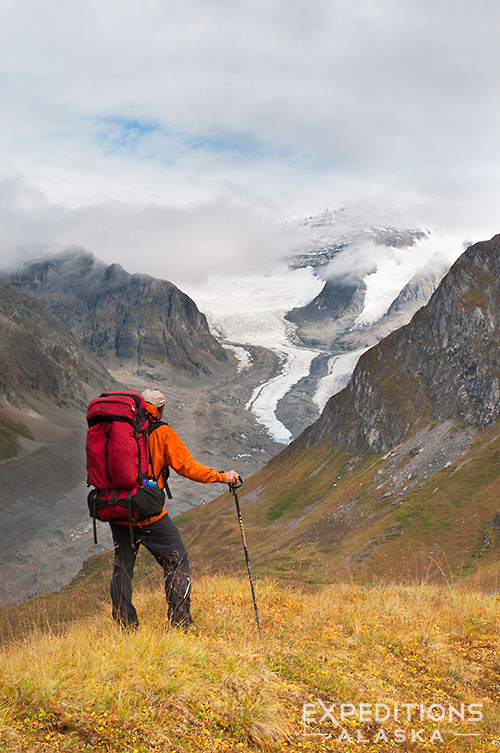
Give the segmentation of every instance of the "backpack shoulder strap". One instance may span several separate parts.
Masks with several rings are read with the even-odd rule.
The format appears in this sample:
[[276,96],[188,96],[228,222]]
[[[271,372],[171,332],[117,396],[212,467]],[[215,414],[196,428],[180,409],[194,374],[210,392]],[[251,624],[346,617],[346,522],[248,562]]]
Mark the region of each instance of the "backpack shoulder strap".
[[[168,483],[169,474],[170,470],[168,465],[161,469],[157,476],[155,478],[156,483],[161,476],[163,480],[168,499],[172,499],[172,495]],[[166,422],[158,420],[154,418],[149,417],[148,434],[150,436],[158,429],[162,426],[167,426],[170,425]]]
[[170,425],[166,422],[158,420],[154,418],[149,417],[149,413],[148,415],[149,419],[148,432],[149,436],[155,431],[162,426],[167,426]]

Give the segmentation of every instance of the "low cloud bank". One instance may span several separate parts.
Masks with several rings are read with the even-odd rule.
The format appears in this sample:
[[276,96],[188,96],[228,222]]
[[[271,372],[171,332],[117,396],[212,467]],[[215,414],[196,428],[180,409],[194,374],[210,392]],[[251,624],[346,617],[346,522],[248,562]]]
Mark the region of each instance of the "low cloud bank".
[[221,200],[194,207],[178,208],[158,205],[140,206],[119,202],[72,208],[51,203],[40,193],[18,178],[0,182],[0,224],[2,228],[0,243],[0,265],[3,271],[8,271],[35,257],[64,250],[70,247],[85,247],[107,263],[119,262],[131,272],[143,272],[176,282],[201,280],[210,275],[235,276],[269,270],[282,258],[294,250],[298,241],[294,228],[285,227],[257,210]]

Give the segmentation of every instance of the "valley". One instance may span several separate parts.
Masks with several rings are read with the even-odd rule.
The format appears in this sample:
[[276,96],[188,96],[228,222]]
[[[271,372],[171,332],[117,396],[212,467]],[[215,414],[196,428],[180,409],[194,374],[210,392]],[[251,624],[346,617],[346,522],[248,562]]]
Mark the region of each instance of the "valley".
[[[469,578],[486,589],[498,590],[500,538],[500,456],[499,259],[500,236],[468,248],[452,267],[428,303],[415,314],[410,323],[387,336],[360,357],[348,386],[327,401],[321,416],[253,478],[240,493],[249,544],[256,560],[255,570],[265,575],[278,572],[294,581],[313,583],[349,579],[364,582],[431,580],[450,582]],[[209,507],[181,515],[182,529],[199,567],[228,568],[237,560],[237,523],[230,501],[220,498]]]
[[[3,579],[0,596],[4,605],[61,586],[75,575],[86,557],[111,546],[107,525],[98,525],[98,545],[94,546],[86,504],[84,454],[86,401],[104,389],[159,387],[167,396],[166,418],[199,461],[220,470],[236,469],[246,480],[242,500],[249,495],[262,510],[257,528],[286,524],[286,545],[277,547],[278,558],[263,548],[263,561],[276,568],[290,545],[295,552],[299,530],[308,531],[319,508],[314,500],[323,497],[320,468],[330,477],[332,511],[318,521],[320,539],[336,520],[347,514],[352,523],[358,500],[351,487],[338,512],[335,500],[342,490],[345,463],[354,469],[368,506],[362,517],[375,523],[379,495],[388,513],[389,541],[397,529],[391,510],[414,491],[414,478],[427,489],[433,475],[451,466],[478,441],[472,429],[463,430],[446,420],[469,420],[470,410],[458,414],[447,392],[448,408],[436,423],[445,427],[431,432],[433,405],[420,385],[413,396],[391,373],[392,364],[404,362],[409,343],[428,338],[428,334],[407,337],[405,327],[389,335],[423,306],[435,287],[435,276],[413,274],[387,309],[388,302],[418,263],[407,264],[372,322],[361,302],[368,287],[365,274],[349,290],[359,304],[338,309],[343,294],[320,278],[311,260],[325,266],[321,243],[308,253],[308,265],[279,265],[273,274],[250,276],[244,280],[207,280],[177,294],[175,285],[99,263],[91,254],[75,251],[17,272],[6,290],[7,311],[12,311],[14,296],[22,296],[23,306],[16,302],[19,332],[57,332],[57,345],[44,336],[44,353],[58,359],[50,367],[45,355],[31,367],[31,388],[13,372],[4,374],[3,438],[13,437],[2,462],[2,499],[12,499],[2,534]],[[220,486],[197,485],[173,473],[169,514],[191,522],[191,508],[231,508],[228,493],[214,506],[208,504],[222,492]],[[418,429],[427,432],[425,441],[405,449],[405,431],[424,408]],[[337,333],[334,340],[305,337],[305,318],[319,331],[330,332],[326,317]],[[85,362],[85,370],[64,371],[61,347]],[[311,481],[304,485],[296,469],[309,468],[309,461],[295,460],[298,445],[309,452]],[[56,368],[61,404],[53,404],[55,382],[39,378],[37,368],[43,364],[44,374]],[[281,480],[275,479],[262,497],[259,480],[268,468],[277,468]],[[384,388],[367,400],[374,367],[384,374]],[[361,400],[346,418],[343,406],[354,384]],[[340,560],[325,548],[327,562],[358,562],[366,558],[359,553]],[[394,246],[379,253],[403,254],[401,235],[393,231]],[[158,307],[167,306],[150,339],[148,329]],[[321,543],[305,532],[309,561]],[[86,346],[69,344],[74,331],[86,333]],[[328,264],[350,249],[347,242],[333,249]],[[334,437],[333,456],[313,465],[327,451],[330,436]],[[367,543],[372,537],[370,522],[361,551],[378,551]],[[371,469],[382,462],[383,478],[371,479]],[[427,472],[419,476],[413,468],[425,458]],[[425,247],[424,263],[435,254],[434,247]],[[300,490],[301,502],[294,493],[284,491],[290,484]],[[310,307],[327,294],[330,304]],[[182,340],[182,332],[197,331],[195,338]],[[464,353],[469,349],[470,331],[463,342]],[[428,243],[428,238],[410,239],[413,244]],[[90,309],[86,297],[89,287],[93,290]],[[296,507],[302,511],[298,518],[289,515]],[[393,461],[379,459],[390,450]],[[404,378],[415,389],[415,376]],[[423,321],[419,311],[413,328]],[[109,304],[107,289],[117,303]],[[210,354],[204,363],[204,345]]]

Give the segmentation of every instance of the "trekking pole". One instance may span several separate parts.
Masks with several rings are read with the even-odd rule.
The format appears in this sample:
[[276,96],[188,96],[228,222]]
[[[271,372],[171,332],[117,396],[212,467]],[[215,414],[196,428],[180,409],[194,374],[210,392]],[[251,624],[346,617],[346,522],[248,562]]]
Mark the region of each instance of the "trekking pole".
[[230,491],[234,495],[243,545],[248,573],[256,618],[259,635],[262,640],[262,636],[260,622],[256,599],[252,577],[251,572],[249,559],[244,530],[242,520],[239,502],[237,492],[236,490],[241,487],[243,481],[240,475],[239,478],[239,484],[229,484]]

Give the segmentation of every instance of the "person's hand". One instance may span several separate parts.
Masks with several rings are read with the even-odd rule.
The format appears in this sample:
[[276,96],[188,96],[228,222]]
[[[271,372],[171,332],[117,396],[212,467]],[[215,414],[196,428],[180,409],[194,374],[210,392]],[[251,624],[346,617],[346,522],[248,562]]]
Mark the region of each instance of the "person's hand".
[[230,471],[225,473],[225,480],[224,482],[230,485],[239,485],[240,481],[240,479],[239,475],[236,471],[232,470]]

